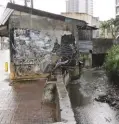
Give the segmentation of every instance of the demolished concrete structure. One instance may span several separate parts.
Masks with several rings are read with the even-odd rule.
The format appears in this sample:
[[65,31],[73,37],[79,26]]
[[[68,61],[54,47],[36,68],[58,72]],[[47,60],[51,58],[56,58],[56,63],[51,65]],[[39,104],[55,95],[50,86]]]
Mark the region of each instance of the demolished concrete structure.
[[11,57],[10,64],[10,72],[11,70],[10,76],[11,80],[26,80],[42,78],[48,77],[49,73],[44,73],[46,68],[48,64],[52,63],[51,57],[52,51],[54,44],[57,41],[60,45],[61,41],[61,37],[67,32],[71,33],[75,38],[75,42],[77,42],[79,38],[79,36],[78,31],[80,27],[80,32],[82,31],[81,30],[89,28],[86,22],[84,21],[79,20],[70,18],[63,16],[50,13],[23,6],[10,3],[9,2],[4,13],[1,19],[0,24],[1,28],[5,27],[3,31],[1,29],[2,35],[5,33],[5,35],[10,36],[10,59]]

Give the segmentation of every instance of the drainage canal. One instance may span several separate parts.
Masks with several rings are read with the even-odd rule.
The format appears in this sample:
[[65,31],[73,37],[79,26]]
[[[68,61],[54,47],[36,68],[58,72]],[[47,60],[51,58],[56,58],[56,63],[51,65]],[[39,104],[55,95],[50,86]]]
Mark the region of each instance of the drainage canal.
[[[119,94],[119,89],[114,86],[108,83],[107,77],[106,76],[103,70],[89,69],[91,70],[84,70],[80,80],[72,81],[68,87],[70,99],[71,99],[72,107],[74,111],[77,124],[119,124],[119,98],[117,94]],[[113,104],[109,104],[109,100],[111,103]]]

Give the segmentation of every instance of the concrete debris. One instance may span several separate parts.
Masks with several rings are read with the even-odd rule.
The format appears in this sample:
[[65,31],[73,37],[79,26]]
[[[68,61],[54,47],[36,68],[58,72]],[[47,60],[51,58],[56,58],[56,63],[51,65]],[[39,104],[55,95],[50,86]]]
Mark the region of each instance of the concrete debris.
[[43,98],[43,102],[54,102],[55,100],[55,92],[54,94],[55,90],[55,85],[56,87],[55,83],[50,83],[52,82],[48,83],[48,81],[44,88]]

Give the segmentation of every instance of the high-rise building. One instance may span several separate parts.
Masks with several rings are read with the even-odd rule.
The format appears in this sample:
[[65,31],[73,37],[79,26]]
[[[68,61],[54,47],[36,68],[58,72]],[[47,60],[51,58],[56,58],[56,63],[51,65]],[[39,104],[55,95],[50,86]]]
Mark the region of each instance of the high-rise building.
[[24,0],[25,7],[26,6],[33,8],[33,0]]
[[119,16],[119,0],[116,0],[116,16]]
[[67,0],[66,3],[66,12],[73,12],[86,13],[90,15],[93,15],[93,0]]

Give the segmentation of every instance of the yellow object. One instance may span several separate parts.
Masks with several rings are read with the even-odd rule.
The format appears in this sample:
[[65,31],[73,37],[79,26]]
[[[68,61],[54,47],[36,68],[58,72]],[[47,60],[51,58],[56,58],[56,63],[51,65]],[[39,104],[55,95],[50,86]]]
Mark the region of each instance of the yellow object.
[[5,72],[8,72],[8,62],[5,62]]
[[15,76],[15,74],[14,73],[10,73],[10,80],[14,80]]

